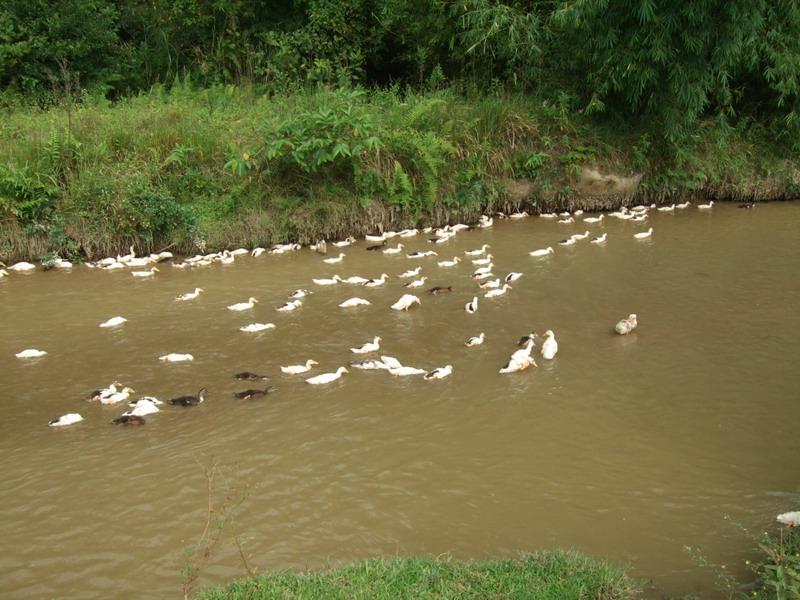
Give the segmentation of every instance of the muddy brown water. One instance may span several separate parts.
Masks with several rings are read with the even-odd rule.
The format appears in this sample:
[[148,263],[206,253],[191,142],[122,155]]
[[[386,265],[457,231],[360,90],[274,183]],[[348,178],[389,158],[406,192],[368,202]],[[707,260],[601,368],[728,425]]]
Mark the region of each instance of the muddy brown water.
[[[496,224],[491,230],[464,232],[436,249],[443,260],[488,242],[500,275],[513,270],[525,273],[504,298],[483,300],[475,316],[462,310],[475,289],[466,260],[453,269],[438,268],[434,258],[415,260],[364,252],[364,241],[347,250],[343,265],[329,266],[308,249],[285,256],[241,257],[234,265],[182,271],[165,267],[152,281],[86,269],[12,276],[1,280],[0,387],[0,540],[0,595],[8,597],[169,597],[179,594],[184,551],[204,530],[207,501],[204,467],[217,460],[216,498],[228,497],[237,506],[199,583],[217,584],[245,574],[233,537],[239,537],[253,568],[318,568],[380,555],[447,554],[466,559],[490,559],[548,547],[571,547],[611,560],[651,583],[650,596],[695,592],[713,598],[713,574],[696,566],[682,548],[693,546],[744,579],[754,544],[731,521],[755,531],[772,529],[775,514],[800,507],[800,379],[796,365],[800,340],[800,203],[741,209],[731,206],[652,215],[653,239],[637,243],[631,234],[648,226],[607,218],[601,225],[563,225],[536,218]],[[358,359],[347,349],[382,335],[383,351],[410,365],[428,368],[453,364],[453,377],[435,382],[353,370],[334,384],[316,387],[280,373],[278,366],[317,359],[316,375]],[[126,429],[108,423],[125,408],[86,403],[82,395],[115,379],[162,400],[208,387],[208,401],[191,409],[166,407],[143,427]],[[516,340],[530,330],[554,329],[561,347],[556,359],[520,374],[498,375]],[[453,285],[453,294],[433,297],[421,293],[422,306],[401,314],[387,309],[405,290],[395,275],[420,263],[431,285]],[[230,377],[240,370],[265,371],[278,391],[264,400],[240,401],[231,394],[247,387]],[[311,277],[391,274],[385,288],[314,287]],[[606,245],[557,246],[554,242],[583,229],[610,234]],[[298,286],[314,290],[300,310],[284,315],[273,310]],[[611,333],[617,318],[638,312],[640,328],[628,338]],[[80,411],[86,421],[63,429],[47,428],[49,418]],[[191,364],[161,364],[156,357],[169,352],[192,352]],[[225,306],[253,296],[261,301],[250,313],[232,313]],[[343,311],[336,304],[356,294],[372,301],[369,307]],[[176,304],[172,297],[198,286],[207,290],[197,301]],[[244,334],[237,327],[255,321],[276,323],[275,330]],[[44,348],[43,359],[17,360],[13,354],[24,348]],[[117,314],[130,320],[117,330],[100,329],[97,324]],[[527,251],[554,244],[554,256],[532,259]],[[485,331],[485,345],[465,349],[465,338]],[[422,236],[404,242],[409,249],[430,249]]]

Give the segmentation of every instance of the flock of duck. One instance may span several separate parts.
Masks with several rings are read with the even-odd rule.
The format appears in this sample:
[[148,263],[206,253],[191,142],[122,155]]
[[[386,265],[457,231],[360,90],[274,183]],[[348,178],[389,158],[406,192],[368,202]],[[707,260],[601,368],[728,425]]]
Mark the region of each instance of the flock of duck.
[[[132,246],[128,255],[105,258],[93,263],[85,263],[87,267],[104,270],[143,267],[172,260],[172,267],[181,269],[207,266],[215,263],[232,264],[239,255],[283,254],[300,249],[299,244],[281,244],[270,248],[240,249],[190,257],[178,262],[169,251],[138,258]],[[493,274],[496,266],[488,244],[483,244],[480,248],[464,251],[464,256],[436,262],[439,268],[451,268],[469,260],[474,268],[472,277],[484,299],[498,298],[513,289],[510,284],[524,275],[513,271],[501,277]],[[107,387],[92,391],[85,399],[106,405],[127,402],[130,408],[111,423],[138,426],[145,423],[144,417],[159,412],[163,402],[151,396],[130,400],[134,390],[115,381]],[[439,228],[411,229],[366,236],[365,241],[374,243],[365,250],[396,256],[403,252],[403,242],[390,247],[387,243],[393,237],[408,238],[431,233],[430,243],[443,244],[464,230],[490,228],[494,218],[483,215],[475,226],[459,224]],[[520,372],[537,365],[533,355],[536,340],[542,338],[539,352],[543,360],[553,360],[558,352],[558,342],[552,329],[541,335],[532,332],[517,340],[517,348],[498,372],[502,374]],[[404,365],[393,356],[381,355],[379,359],[372,358],[350,363],[351,368],[366,370],[384,370],[394,376],[422,375],[425,380],[440,380],[452,375],[454,369],[450,364],[430,370]],[[611,217],[636,222],[646,220],[650,209],[666,212],[688,208],[690,202],[663,207],[647,206],[624,207],[607,215]],[[311,279],[316,286],[325,287],[342,283],[367,287],[383,287],[390,278],[385,272],[378,278],[356,276]],[[409,290],[424,287],[427,277],[421,275],[422,265],[402,272],[398,277],[408,281],[402,285]],[[335,370],[306,378],[305,383],[312,385],[324,385],[335,381],[350,371],[342,365]],[[290,293],[288,301],[275,309],[280,312],[297,311],[311,291],[301,288]],[[195,395],[179,396],[168,401],[173,406],[190,407],[204,402],[207,391],[204,387]],[[422,304],[421,298],[411,293],[405,293],[389,307],[397,311],[407,311]],[[309,358],[305,363],[280,367],[283,374],[304,375],[319,363]],[[558,223],[574,223],[584,212],[579,210],[572,212],[539,214],[542,219],[557,219]],[[353,354],[362,355],[380,352],[381,337],[377,336],[358,347],[350,349]],[[638,325],[636,313],[618,321],[614,329],[620,335],[629,335]],[[48,422],[53,427],[70,425],[84,420],[80,413],[69,413]],[[265,396],[275,390],[271,387],[236,392],[234,396],[241,399],[251,399]],[[24,272],[36,269],[35,265],[23,261],[0,270],[0,277],[6,277],[10,272]],[[344,310],[372,304],[369,300],[355,295],[337,305]],[[193,355],[185,353],[170,353],[159,357],[159,361],[171,363],[193,361]],[[251,311],[259,301],[252,296],[246,301],[226,306],[231,312]],[[258,332],[275,328],[275,324],[254,322],[240,327],[241,332]],[[173,298],[177,303],[197,300],[204,290],[197,288]],[[21,359],[41,358],[48,353],[43,350],[29,348],[15,354]],[[591,236],[590,231],[585,231],[561,240],[560,245],[572,245]],[[98,324],[102,328],[116,328],[127,322],[123,316],[116,316]],[[234,374],[235,379],[250,381],[267,380],[267,376],[249,372]],[[479,293],[463,306],[466,314],[475,314],[479,308]],[[464,341],[466,348],[484,344],[486,334],[482,332]],[[406,258],[415,259],[439,255],[434,250],[407,252]],[[532,257],[544,258],[555,252],[552,246],[528,252]],[[160,271],[153,265],[146,271],[130,271],[133,277],[152,277]],[[46,268],[69,269],[73,264],[56,258]],[[652,227],[632,235],[635,240],[644,240],[654,235]],[[340,251],[337,256],[323,259],[326,264],[341,264],[347,255]],[[452,292],[452,286],[430,288],[425,291],[432,295]],[[330,244],[335,247],[344,248],[357,241],[351,237]],[[605,215],[583,217],[583,222],[591,224],[601,223]],[[604,233],[591,239],[592,244],[606,244],[609,234]],[[310,247],[323,254],[327,254],[327,243],[322,241]],[[526,212],[512,213],[506,218],[519,219],[531,216]],[[714,203],[697,205],[699,210],[710,210]],[[496,217],[507,217],[497,212]]]

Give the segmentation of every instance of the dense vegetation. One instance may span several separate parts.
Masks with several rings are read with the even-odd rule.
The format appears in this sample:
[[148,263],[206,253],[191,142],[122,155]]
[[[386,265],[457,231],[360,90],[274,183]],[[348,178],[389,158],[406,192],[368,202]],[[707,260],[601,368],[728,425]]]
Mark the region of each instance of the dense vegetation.
[[800,184],[800,4],[794,0],[589,0],[559,1],[433,0],[257,2],[242,0],[6,0],[0,8],[0,259],[40,256],[48,252],[90,256],[138,243],[141,250],[167,246],[183,252],[237,243],[260,244],[360,232],[382,225],[439,221],[497,206],[565,204],[579,189],[584,166],[643,176],[640,194],[664,200],[700,190],[715,197],[782,198],[798,195]]
[[618,569],[574,553],[558,552],[542,552],[515,560],[506,560],[475,564],[467,564],[453,560],[431,559],[400,559],[390,560],[374,559],[351,566],[320,573],[301,574],[281,572],[233,583],[229,587],[208,591],[204,597],[208,600],[260,599],[264,598],[345,599],[362,598],[394,600],[423,598],[431,600],[453,598],[482,600],[488,598],[539,600],[627,600],[637,596],[635,585]]

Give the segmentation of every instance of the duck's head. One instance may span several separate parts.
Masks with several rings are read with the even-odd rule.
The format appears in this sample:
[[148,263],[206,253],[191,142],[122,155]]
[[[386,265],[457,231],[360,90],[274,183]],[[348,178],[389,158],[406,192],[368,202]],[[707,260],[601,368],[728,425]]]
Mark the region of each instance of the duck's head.
[[346,373],[350,373],[349,372],[345,367],[339,367],[336,371],[340,374]]
[[204,398],[205,394],[209,393],[208,392],[207,388],[203,387],[205,388],[201,388],[198,393],[198,398],[202,401]]
[[306,362],[306,366],[316,365],[320,364],[318,362],[312,359],[308,359]]
[[132,388],[126,386],[120,391],[123,393],[130,394],[136,391]]
[[252,297],[251,296],[248,300],[248,303],[254,304],[259,302],[258,301],[256,298]]
[[544,337],[554,337],[554,333],[552,330],[548,330],[544,332]]

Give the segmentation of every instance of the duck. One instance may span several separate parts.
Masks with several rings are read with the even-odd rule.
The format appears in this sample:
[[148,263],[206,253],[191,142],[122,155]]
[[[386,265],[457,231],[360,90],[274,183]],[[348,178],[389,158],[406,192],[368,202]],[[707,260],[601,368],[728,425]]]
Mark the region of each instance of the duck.
[[115,316],[100,324],[99,325],[100,328],[107,328],[116,327],[125,323],[127,319],[121,316]]
[[169,400],[169,404],[176,406],[190,407],[198,405],[204,402],[207,392],[207,388],[201,388],[196,396],[188,395],[177,397]]
[[275,309],[280,312],[288,312],[293,311],[299,308],[303,304],[301,300],[297,299],[298,300],[293,300],[289,301],[278,307]]
[[327,254],[327,243],[324,239],[320,239],[314,244],[309,245],[309,249],[314,251],[320,254],[325,255]]
[[500,296],[505,294],[509,290],[513,288],[509,284],[505,284],[500,288],[492,289],[485,293],[484,296],[486,298],[492,298]]
[[330,383],[338,379],[345,373],[350,373],[345,367],[339,367],[335,372],[329,373],[325,373],[305,380],[307,384],[317,385]]
[[466,303],[465,308],[466,312],[470,314],[475,314],[478,309],[478,299],[476,295],[470,302]]
[[545,359],[550,360],[554,358],[558,351],[558,344],[555,338],[554,332],[551,330],[547,330],[544,334],[545,339],[540,350],[541,356]]
[[312,294],[312,292],[308,290],[304,289],[298,289],[294,291],[289,295],[290,300],[291,299],[300,299]]
[[361,298],[357,297],[353,297],[346,300],[339,304],[339,308],[351,308],[361,306],[366,306],[371,304],[368,300]]
[[421,301],[417,296],[409,294],[404,294],[404,295],[393,304],[392,304],[390,308],[397,311],[406,311],[415,304],[421,305]]
[[471,276],[475,279],[479,281],[485,279],[492,278],[490,277],[495,277],[494,273],[490,272],[485,272],[483,273],[474,274]]
[[557,222],[561,224],[570,224],[575,222],[574,218],[570,216],[566,218],[560,219]]
[[464,254],[468,256],[479,256],[484,255],[489,248],[490,248],[490,244],[484,244],[481,248],[474,250],[464,250]]
[[505,276],[504,280],[506,283],[510,283],[516,281],[521,278],[524,274],[520,272],[510,272]]
[[193,355],[187,353],[183,354],[179,353],[172,353],[158,357],[161,362],[188,362],[193,361],[194,358]]
[[305,364],[295,365],[281,366],[280,369],[282,373],[295,375],[296,374],[300,374],[310,371],[313,365],[318,365],[319,363],[312,359],[308,359]]
[[404,246],[401,242],[400,244],[399,244],[395,247],[391,248],[387,248],[382,251],[383,254],[390,255],[395,255],[401,253],[402,250]]
[[36,349],[25,349],[15,354],[16,357],[21,359],[30,358],[37,358],[45,356],[47,352],[42,350]]
[[242,302],[233,304],[227,306],[227,309],[233,311],[243,311],[253,309],[258,300],[254,297],[250,297],[247,302]]
[[471,261],[473,265],[480,266],[487,265],[491,263],[493,258],[493,254],[489,254],[484,258],[478,259],[474,259]]
[[651,237],[653,232],[653,228],[651,227],[646,232],[642,232],[633,234],[633,237],[638,240],[645,239]]
[[543,257],[548,255],[554,253],[554,250],[551,246],[546,248],[540,249],[529,252],[529,255],[533,257]]
[[327,264],[336,264],[341,263],[343,259],[346,255],[345,253],[341,253],[336,257],[335,257],[323,259],[323,262]]
[[483,344],[485,340],[485,333],[481,332],[478,336],[473,336],[467,339],[463,344],[467,347],[473,347],[478,346]]
[[488,280],[484,282],[479,283],[479,289],[495,289],[500,287],[500,278],[497,278],[493,280]]
[[223,265],[230,265],[234,264],[235,260],[235,256],[227,250],[224,250],[222,254],[214,258]]
[[116,418],[111,421],[112,424],[121,425],[131,425],[135,426],[144,425],[146,421],[143,416],[131,414],[123,414],[121,417]]
[[159,412],[158,404],[162,404],[162,402],[154,398],[144,397],[131,404],[133,409],[122,414],[122,416],[139,416],[141,417]]
[[673,205],[659,207],[656,209],[660,212],[671,212],[675,211],[676,207],[675,203],[671,204]]
[[706,204],[700,204],[696,207],[701,210],[708,210],[712,209],[714,205],[714,201],[713,200]]
[[121,390],[106,396],[101,395],[99,399],[100,403],[104,405],[108,405],[115,404],[120,402],[127,401],[130,396],[135,390],[131,388],[126,386]]
[[[458,257],[454,257],[452,260],[448,261],[440,261],[437,263],[439,267],[444,267],[444,268],[457,266],[458,261],[459,263],[461,259]],[[480,264],[484,264],[486,263],[482,263]]]
[[335,242],[332,242],[332,245],[336,247],[344,247],[349,246],[355,242],[357,240],[351,236],[352,237],[348,237],[344,240]]
[[203,288],[196,287],[192,292],[188,292],[175,297],[175,301],[188,301],[193,300],[199,297],[200,293],[204,292]]
[[567,246],[569,245],[573,245],[576,243],[576,239],[574,237],[570,237],[565,239],[558,242],[561,245]]
[[371,234],[369,234],[365,235],[365,241],[378,242],[382,242],[386,240],[386,235],[382,233],[377,235]]
[[676,204],[676,207],[679,209],[683,209],[687,208],[691,205],[691,201],[687,201],[683,203]]
[[524,211],[520,212],[518,212],[510,214],[509,217],[511,219],[521,219],[530,216],[528,212]]
[[473,272],[473,276],[476,276],[483,275],[492,271],[494,265],[490,262],[487,266],[480,267]]
[[238,380],[245,381],[259,381],[268,380],[271,378],[266,375],[262,375],[247,371],[243,372],[240,372],[233,375],[233,378]]
[[60,269],[69,269],[73,268],[73,263],[69,261],[60,258],[56,258],[52,264],[53,268]]
[[253,323],[246,325],[239,328],[239,331],[250,333],[261,332],[270,329],[274,329],[276,326],[272,323]]
[[146,271],[131,271],[131,275],[138,278],[148,278],[153,277],[156,272],[160,272],[158,268],[154,266],[150,269]]
[[423,252],[417,251],[410,253],[406,254],[406,257],[412,259],[417,258],[421,258],[433,256],[439,256],[435,251],[425,251]]
[[615,326],[615,330],[617,334],[623,335],[627,335],[633,331],[638,325],[637,319],[637,315],[632,313],[626,318],[621,319]]
[[35,265],[31,263],[22,261],[23,262],[18,262],[12,265],[7,267],[8,270],[18,272],[25,272],[35,270]]
[[366,370],[388,370],[389,368],[385,363],[379,360],[373,359],[369,359],[357,362],[351,363],[350,362],[350,366],[357,369]]
[[414,228],[415,229],[405,229],[401,231],[397,234],[399,237],[406,238],[417,236],[419,232],[418,229]]
[[274,392],[276,388],[269,386],[263,389],[250,389],[238,392],[234,392],[234,397],[238,399],[242,399],[246,400],[253,399],[266,396],[270,393]]
[[365,247],[367,251],[377,251],[386,248],[386,243],[385,241],[378,244],[376,244]]
[[450,293],[454,290],[452,286],[441,287],[443,286],[436,286],[427,290],[427,294],[436,295],[442,293]]
[[411,288],[422,287],[427,279],[429,279],[425,276],[424,276],[420,278],[409,282],[404,284],[404,287],[409,288]]
[[776,521],[784,525],[791,527],[796,527],[800,526],[800,511],[793,511],[791,512],[783,513],[776,516]]
[[582,234],[574,234],[570,237],[574,240],[582,240],[588,238],[590,235],[590,231],[586,231]]
[[531,366],[537,366],[531,355],[533,344],[533,339],[528,339],[528,340],[523,348],[514,352],[505,366],[500,369],[498,373],[503,374],[518,372],[524,370]]
[[342,282],[345,283],[357,285],[367,283],[371,279],[355,275],[357,276],[352,276],[342,279]]
[[260,256],[266,252],[266,249],[262,247],[256,247],[250,252],[251,256],[255,258]]
[[379,350],[380,348],[380,341],[382,341],[382,338],[378,336],[375,336],[372,342],[368,342],[364,344],[358,348],[350,348],[351,352],[358,354],[363,354]]
[[9,274],[8,271],[2,268],[0,268],[0,278],[6,277],[10,275]]
[[533,332],[523,336],[518,340],[516,345],[519,347],[523,347],[527,345],[529,341],[534,341],[535,336],[537,335]]
[[388,275],[383,272],[379,278],[371,279],[363,284],[366,287],[378,287],[384,285],[388,279]]
[[382,355],[380,358],[381,362],[385,364],[388,369],[397,369],[403,366],[400,361],[395,358],[391,356],[386,355]]
[[543,213],[539,214],[540,219],[541,218],[548,219],[555,219],[559,216],[558,215],[557,213]]
[[78,413],[69,413],[57,418],[48,421],[48,426],[53,427],[59,427],[71,425],[79,422],[85,419]]
[[577,209],[579,210],[575,210],[573,213],[574,216],[580,216],[584,214],[584,211],[581,209]]
[[421,369],[408,366],[401,366],[397,368],[390,368],[388,371],[391,375],[396,376],[405,376],[422,375],[426,373],[425,369]]
[[115,393],[122,388],[122,383],[115,381],[106,388],[98,389],[94,390],[87,395],[85,399],[89,401],[100,401],[102,397],[107,397]]
[[443,367],[436,368],[424,375],[423,379],[427,381],[432,380],[442,379],[447,377],[451,375],[453,370],[453,366],[449,364]]
[[480,228],[489,228],[493,226],[493,219],[484,215],[483,215],[479,221],[478,226]]
[[603,216],[602,214],[597,217],[587,217],[583,219],[583,222],[588,223],[599,223],[603,221],[604,215]]
[[594,238],[590,243],[597,244],[602,244],[606,242],[608,234],[604,233],[600,236]]
[[408,278],[415,277],[419,274],[421,270],[421,266],[418,266],[418,267],[414,269],[408,270],[397,276],[400,278]]
[[334,275],[333,278],[328,279],[324,278],[318,279],[312,279],[313,283],[317,285],[323,286],[334,285],[342,280],[339,275]]

